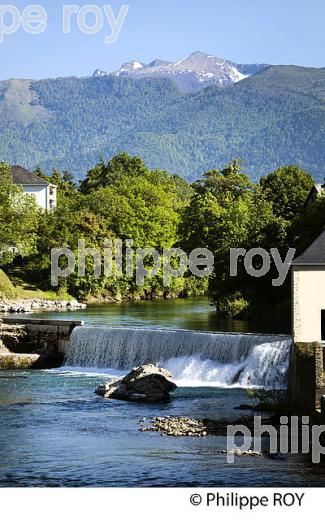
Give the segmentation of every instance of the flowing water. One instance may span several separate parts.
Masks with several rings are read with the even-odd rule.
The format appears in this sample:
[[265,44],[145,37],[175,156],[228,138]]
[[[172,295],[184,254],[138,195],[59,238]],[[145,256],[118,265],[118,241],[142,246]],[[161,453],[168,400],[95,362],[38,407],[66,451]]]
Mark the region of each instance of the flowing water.
[[[0,372],[0,486],[282,486],[325,486],[325,471],[322,465],[312,466],[307,455],[280,455],[263,458],[238,457],[232,465],[226,461],[227,437],[165,437],[156,432],[138,432],[138,420],[144,417],[175,415],[240,421],[241,417],[252,412],[235,409],[241,404],[255,402],[247,391],[254,386],[266,388],[285,388],[290,338],[273,334],[287,331],[280,329],[263,329],[270,334],[242,334],[247,331],[263,333],[262,325],[254,327],[243,322],[217,322],[205,299],[176,302],[142,302],[131,304],[92,306],[88,310],[69,313],[43,313],[38,317],[68,319],[85,319],[87,326],[75,329],[70,341],[64,366],[56,370]],[[152,361],[166,367],[174,374],[179,386],[170,402],[163,404],[137,404],[103,399],[93,393],[97,386],[116,374],[122,374],[136,364]]]
[[74,328],[67,350],[65,364],[69,366],[107,368],[128,370],[135,366],[146,363],[156,363],[170,370],[178,384],[185,386],[199,386],[208,385],[229,387],[234,385],[244,387],[285,388],[291,341],[289,337],[243,334],[231,334],[194,332],[190,331],[154,330],[131,328],[85,327]]

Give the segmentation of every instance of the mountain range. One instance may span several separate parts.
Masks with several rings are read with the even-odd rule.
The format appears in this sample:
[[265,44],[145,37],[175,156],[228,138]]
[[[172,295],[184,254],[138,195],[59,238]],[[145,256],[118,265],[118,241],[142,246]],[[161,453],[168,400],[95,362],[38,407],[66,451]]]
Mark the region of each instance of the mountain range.
[[[233,158],[242,158],[243,167],[253,180],[283,164],[299,164],[314,175],[315,179],[322,180],[325,174],[325,69],[290,66],[240,65],[199,53],[194,53],[189,58],[175,64],[156,60],[147,66],[122,66],[119,71],[82,78],[72,77],[40,80],[14,79],[0,82],[0,160],[32,169],[40,165],[46,172],[53,168],[71,171],[80,179],[102,156],[107,159],[122,151],[141,156],[151,168],[162,168],[193,181],[210,168],[221,168]],[[190,82],[179,79],[190,74],[181,70],[192,71],[196,79]],[[214,74],[204,78],[209,83],[199,82],[200,74]],[[152,69],[161,71],[152,76]]]
[[112,72],[107,72],[97,69],[94,73],[95,77],[113,76],[118,77],[129,77],[133,79],[150,78],[168,78],[175,82],[180,88],[186,92],[194,92],[211,85],[226,86],[237,82],[247,77],[255,74],[265,69],[269,65],[263,64],[238,64],[198,51],[196,51],[189,56],[177,62],[173,62],[157,59],[148,64],[137,61],[133,61],[125,63],[116,71]]

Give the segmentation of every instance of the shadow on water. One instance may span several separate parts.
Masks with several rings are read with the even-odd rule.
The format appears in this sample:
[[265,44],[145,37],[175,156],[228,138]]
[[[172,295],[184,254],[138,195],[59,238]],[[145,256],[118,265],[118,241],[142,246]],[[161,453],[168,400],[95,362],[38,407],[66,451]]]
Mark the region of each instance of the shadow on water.
[[279,334],[290,334],[290,324],[278,322],[271,320],[265,321],[261,320],[251,321],[218,318],[214,308],[209,302],[207,297],[190,298],[169,300],[159,300],[103,304],[90,304],[86,309],[67,312],[46,312],[32,314],[34,317],[66,319],[77,319],[84,320],[87,325],[101,325],[133,327],[166,328],[210,331],[268,333]]

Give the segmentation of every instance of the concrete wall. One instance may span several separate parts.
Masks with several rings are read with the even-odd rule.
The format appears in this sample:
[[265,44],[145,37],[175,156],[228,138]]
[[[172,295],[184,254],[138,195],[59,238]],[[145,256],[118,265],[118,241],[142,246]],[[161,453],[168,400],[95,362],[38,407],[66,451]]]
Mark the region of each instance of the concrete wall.
[[71,334],[75,327],[83,325],[83,321],[61,320],[52,320],[23,318],[8,317],[0,319],[0,370],[33,369],[55,368],[62,365],[64,358],[65,350]]
[[[33,353],[51,355],[64,355],[65,349],[73,329],[77,326],[83,326],[83,321],[61,320],[54,320],[6,317],[8,318],[2,318],[3,339],[4,346],[9,348],[13,353]],[[13,342],[9,345],[5,343],[8,335],[8,328],[12,327],[13,331],[18,327],[18,341]],[[0,328],[0,340],[1,338],[1,326]]]
[[293,342],[298,342],[307,343],[316,341],[321,342],[321,310],[325,310],[325,266],[294,266],[292,272],[292,303],[293,321],[292,328]]

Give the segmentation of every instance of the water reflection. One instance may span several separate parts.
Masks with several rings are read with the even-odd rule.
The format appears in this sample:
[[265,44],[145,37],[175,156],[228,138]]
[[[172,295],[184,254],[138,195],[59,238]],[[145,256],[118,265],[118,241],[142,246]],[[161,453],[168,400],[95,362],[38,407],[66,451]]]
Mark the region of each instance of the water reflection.
[[218,319],[214,307],[210,305],[207,297],[169,300],[160,300],[116,303],[112,304],[89,304],[87,309],[67,312],[50,312],[34,313],[32,317],[85,320],[86,324],[133,327],[167,328],[212,331],[237,332],[278,333],[290,334],[290,325],[284,322],[280,323],[260,320],[254,321],[247,321],[230,319],[226,320]]

